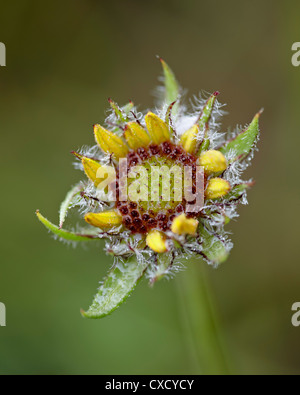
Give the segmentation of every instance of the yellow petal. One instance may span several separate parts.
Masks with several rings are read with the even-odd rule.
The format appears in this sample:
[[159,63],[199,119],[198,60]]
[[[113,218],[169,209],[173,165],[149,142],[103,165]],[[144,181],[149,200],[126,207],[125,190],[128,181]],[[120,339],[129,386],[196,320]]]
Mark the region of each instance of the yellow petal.
[[99,163],[91,159],[86,157],[82,157],[82,162],[84,169],[85,172],[87,176],[94,184],[97,187],[101,180],[102,179],[97,179],[97,172],[101,166]]
[[186,130],[188,131],[184,132],[182,136],[181,135],[180,143],[183,147],[184,145],[185,144],[187,139],[189,135],[189,131],[191,130]]
[[183,148],[189,153],[194,153],[196,150],[197,145],[198,141],[197,140],[197,136],[199,132],[199,127],[198,125],[194,125],[191,129],[188,130],[182,135],[181,140],[180,142]]
[[199,221],[195,219],[188,219],[185,214],[182,214],[174,219],[172,225],[171,229],[173,233],[180,235],[187,235],[185,234],[192,235],[196,235],[197,230],[199,223]]
[[204,152],[200,155],[199,162],[200,166],[203,166],[206,174],[210,175],[214,173],[220,173],[224,172],[227,168],[227,161],[225,157],[220,151],[214,150],[211,150]]
[[148,235],[146,239],[146,242],[149,248],[151,248],[154,252],[161,253],[167,252],[168,250],[166,243],[166,239],[164,235],[160,232],[156,230],[152,230]]
[[91,225],[103,229],[110,229],[116,226],[118,226],[122,224],[122,216],[115,211],[105,211],[107,212],[97,213],[89,213],[85,215],[85,221]]
[[170,131],[166,123],[160,119],[157,115],[151,112],[150,112],[146,115],[145,119],[146,125],[151,139],[153,143],[158,145],[164,142],[169,141],[171,137],[170,135]]
[[213,178],[208,181],[207,187],[205,193],[205,197],[208,199],[217,199],[222,197],[228,194],[231,189],[229,182],[221,178]]
[[94,132],[96,141],[99,146],[103,151],[112,155],[117,159],[126,157],[128,153],[128,149],[124,141],[112,132],[107,130],[99,125],[94,125]]
[[141,147],[147,147],[150,145],[151,141],[150,137],[146,131],[139,123],[135,122],[130,122],[126,125],[125,132],[125,137],[128,144],[131,149],[135,150]]

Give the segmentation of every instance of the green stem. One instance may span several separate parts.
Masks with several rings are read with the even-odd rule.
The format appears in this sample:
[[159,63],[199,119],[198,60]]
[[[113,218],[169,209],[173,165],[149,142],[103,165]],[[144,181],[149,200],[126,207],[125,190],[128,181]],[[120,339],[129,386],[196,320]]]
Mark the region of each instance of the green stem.
[[182,313],[187,333],[187,338],[191,355],[197,364],[201,374],[210,375],[226,375],[230,374],[230,370],[228,360],[226,356],[224,344],[216,311],[214,302],[212,297],[204,264],[197,262],[189,266],[187,270],[179,275],[178,288],[180,296],[180,303],[182,307]]

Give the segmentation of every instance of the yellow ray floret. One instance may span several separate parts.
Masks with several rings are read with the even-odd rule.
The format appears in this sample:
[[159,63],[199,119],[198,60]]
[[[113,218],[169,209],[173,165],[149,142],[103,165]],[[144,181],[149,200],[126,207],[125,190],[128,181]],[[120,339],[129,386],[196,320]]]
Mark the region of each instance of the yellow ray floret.
[[86,157],[82,157],[82,165],[83,163],[84,170],[87,176],[94,184],[97,188],[98,185],[101,181],[101,179],[97,179],[97,172],[101,166],[99,163],[91,159]]
[[191,129],[187,130],[182,136],[180,142],[180,143],[185,150],[189,153],[195,153],[197,145],[199,143],[197,140],[197,136],[199,132],[199,127],[198,125],[194,125]]
[[171,229],[173,233],[180,235],[196,235],[198,226],[199,225],[199,221],[195,219],[188,219],[185,214],[182,214],[174,219]]
[[164,142],[169,141],[171,137],[170,135],[170,131],[166,123],[160,119],[157,115],[151,112],[150,112],[146,115],[145,119],[146,125],[151,139],[153,143],[158,145]]
[[163,253],[168,251],[168,249],[166,243],[166,239],[164,235],[160,232],[156,230],[152,230],[148,235],[146,239],[146,242],[149,248],[151,248],[154,252],[159,253]]
[[208,199],[217,199],[222,197],[228,194],[231,189],[231,187],[229,182],[221,178],[213,178],[208,181],[207,187],[205,193],[205,197]]
[[97,213],[89,213],[85,215],[85,221],[91,225],[103,229],[110,229],[114,227],[119,226],[122,224],[122,216],[120,215],[115,211],[105,211],[107,212]]
[[131,149],[135,150],[142,147],[147,147],[150,145],[151,141],[150,137],[146,131],[139,123],[135,122],[129,122],[126,126],[124,135],[128,144]]
[[94,125],[94,132],[96,141],[99,146],[103,151],[112,155],[117,159],[126,157],[128,153],[128,148],[123,140],[112,132],[107,130],[99,125]]
[[211,150],[204,152],[200,155],[199,162],[200,166],[203,166],[206,174],[210,175],[214,173],[220,173],[224,172],[227,168],[227,161],[225,157],[220,151],[214,150]]

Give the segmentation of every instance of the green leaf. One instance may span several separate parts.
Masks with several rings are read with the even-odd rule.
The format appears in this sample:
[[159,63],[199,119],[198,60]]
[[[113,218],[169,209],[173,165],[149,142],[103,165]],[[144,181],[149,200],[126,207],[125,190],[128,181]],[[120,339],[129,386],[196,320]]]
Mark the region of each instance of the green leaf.
[[214,92],[209,98],[203,108],[198,120],[197,119],[197,123],[199,127],[199,132],[202,133],[205,131],[204,136],[204,138],[199,148],[199,154],[203,152],[208,150],[210,145],[209,132],[209,122],[211,118],[212,112],[213,111],[216,99],[219,94],[219,92]]
[[131,101],[128,103],[124,106],[123,106],[121,110],[125,113],[126,117],[128,117],[130,113],[133,109],[134,107],[134,103]]
[[165,102],[169,105],[177,100],[178,100],[179,94],[180,94],[180,90],[179,85],[173,72],[165,61],[161,58],[160,59],[163,69],[164,74],[165,94]]
[[208,123],[211,118],[212,113],[216,99],[219,94],[220,93],[216,91],[211,95],[204,106],[197,122],[199,126],[200,131],[207,129]]
[[202,241],[203,253],[208,260],[214,265],[218,265],[225,262],[229,255],[228,249],[223,241],[214,235],[203,226],[201,224],[200,233],[202,237]]
[[140,279],[142,278],[149,263],[145,261],[144,263],[137,263],[136,256],[124,262],[120,261],[111,270],[98,291],[91,306],[87,312],[81,312],[84,317],[94,319],[100,319],[110,314],[114,311],[125,301],[135,288]]
[[153,265],[153,269],[150,278],[150,284],[153,285],[157,281],[159,281],[169,274],[171,268],[174,262],[174,257],[172,253],[166,253],[164,254],[158,254],[157,256],[157,260],[156,265]]
[[224,198],[224,200],[228,201],[237,200],[242,197],[243,194],[254,185],[254,182],[246,182],[237,185],[234,187],[232,189]]
[[132,102],[129,103],[122,108],[119,107],[113,100],[109,98],[108,100],[111,107],[120,123],[125,123],[129,121],[129,120],[128,116],[131,110],[133,109],[134,105]]
[[202,154],[201,153],[206,151],[209,150],[210,144],[210,139],[208,137],[208,133],[209,129],[207,129],[205,133],[204,139],[200,146],[198,153],[198,154]]
[[59,217],[59,228],[61,229],[64,223],[67,216],[69,210],[75,203],[79,201],[80,197],[80,193],[83,189],[82,185],[81,184],[77,184],[72,188],[66,196],[65,200],[62,203],[60,208]]
[[167,110],[165,118],[165,122],[168,126],[171,133],[175,133],[174,128],[173,130],[172,119],[172,113],[175,107],[176,110],[176,108],[177,102],[174,102],[170,104]]
[[259,135],[259,120],[261,113],[262,115],[263,110],[256,114],[251,123],[246,129],[239,134],[233,139],[225,144],[224,146],[219,149],[225,155],[229,153],[232,149],[235,153],[235,157],[229,162],[232,163],[238,160],[243,160],[251,151],[254,147],[256,142]]
[[88,241],[98,239],[100,238],[94,233],[88,234],[80,234],[68,231],[60,228],[49,221],[44,217],[42,216],[38,210],[37,209],[36,214],[38,218],[44,226],[54,234],[62,239],[70,241],[78,242],[81,241]]

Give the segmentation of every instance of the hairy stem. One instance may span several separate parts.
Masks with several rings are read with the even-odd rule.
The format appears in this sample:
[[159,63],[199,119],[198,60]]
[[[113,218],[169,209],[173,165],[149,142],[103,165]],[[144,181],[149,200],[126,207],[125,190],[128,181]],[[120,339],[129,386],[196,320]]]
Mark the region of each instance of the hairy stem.
[[189,266],[188,270],[178,276],[178,280],[177,284],[179,292],[182,315],[185,327],[189,350],[192,358],[201,374],[210,375],[226,375],[230,374],[230,369],[228,360],[226,354],[219,321],[217,317],[215,305],[208,282],[207,274],[204,265],[197,262]]

